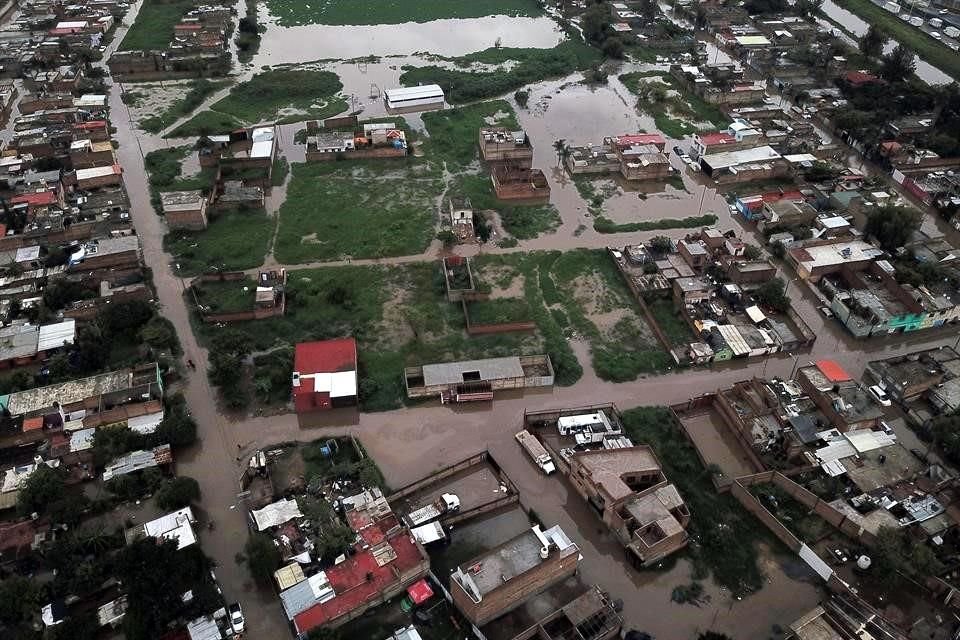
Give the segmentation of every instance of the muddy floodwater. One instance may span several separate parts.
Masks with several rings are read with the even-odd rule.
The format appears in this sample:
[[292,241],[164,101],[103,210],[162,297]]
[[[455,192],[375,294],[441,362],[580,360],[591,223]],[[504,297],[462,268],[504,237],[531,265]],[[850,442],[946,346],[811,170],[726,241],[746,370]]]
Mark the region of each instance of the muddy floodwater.
[[565,35],[555,22],[547,17],[524,17],[490,16],[476,19],[447,19],[428,22],[381,25],[309,25],[286,27],[271,23],[263,36],[258,54],[254,60],[254,65],[293,63],[313,59],[348,59],[369,56],[405,55],[417,52],[428,52],[436,55],[458,56],[494,47],[498,44],[503,47],[552,48],[564,39]]

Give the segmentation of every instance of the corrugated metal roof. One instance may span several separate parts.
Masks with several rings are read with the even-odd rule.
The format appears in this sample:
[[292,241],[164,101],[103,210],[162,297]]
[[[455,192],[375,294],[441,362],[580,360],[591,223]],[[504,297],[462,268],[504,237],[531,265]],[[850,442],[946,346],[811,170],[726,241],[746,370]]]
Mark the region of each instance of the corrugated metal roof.
[[432,84],[413,87],[404,87],[385,90],[385,94],[388,101],[406,100],[432,98],[435,97],[442,100],[444,96],[443,89],[438,85]]
[[464,373],[473,372],[479,372],[479,380],[487,381],[520,378],[525,376],[518,356],[446,363],[430,364],[422,366],[425,387],[444,384],[456,384],[464,382]]
[[162,410],[159,412],[128,418],[127,422],[127,426],[132,430],[142,434],[147,434],[155,432],[157,428],[164,418],[164,413]]
[[258,528],[258,531],[262,531],[271,527],[279,525],[294,519],[303,517],[296,500],[281,499],[258,510],[253,510],[250,512]]
[[76,320],[71,318],[58,323],[41,326],[39,332],[38,351],[45,351],[51,349],[58,348],[74,342],[76,333]]
[[186,628],[191,640],[222,640],[223,637],[217,624],[213,617],[208,615],[194,620],[187,623]]
[[329,601],[336,595],[325,572],[321,571],[311,576],[307,579],[282,592],[280,596],[288,619],[293,620],[296,615],[305,611],[315,604]]
[[274,572],[274,577],[280,590],[283,591],[304,580],[305,576],[299,563],[294,562],[279,569]]
[[751,349],[744,339],[736,326],[732,325],[718,325],[716,328],[735,356],[746,355],[750,353]]

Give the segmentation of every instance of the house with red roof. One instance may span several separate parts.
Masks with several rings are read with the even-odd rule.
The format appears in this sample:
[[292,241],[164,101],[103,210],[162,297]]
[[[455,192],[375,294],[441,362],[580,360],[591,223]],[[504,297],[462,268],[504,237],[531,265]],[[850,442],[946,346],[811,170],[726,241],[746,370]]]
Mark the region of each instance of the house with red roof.
[[628,149],[635,146],[651,145],[656,146],[659,151],[664,151],[666,144],[665,138],[660,133],[642,133],[638,134],[626,134],[613,137],[613,143],[619,149]]
[[854,87],[858,87],[876,82],[883,82],[883,80],[876,76],[870,73],[862,71],[849,71],[844,76],[844,80],[852,86]]
[[696,157],[700,157],[707,154],[722,151],[733,150],[737,148],[737,141],[733,134],[723,131],[698,134],[694,134],[693,139],[693,145],[692,149]]
[[357,404],[357,350],[355,338],[347,338],[301,343],[297,344],[295,349],[292,387],[295,409],[298,415],[331,409],[335,407],[353,406]]

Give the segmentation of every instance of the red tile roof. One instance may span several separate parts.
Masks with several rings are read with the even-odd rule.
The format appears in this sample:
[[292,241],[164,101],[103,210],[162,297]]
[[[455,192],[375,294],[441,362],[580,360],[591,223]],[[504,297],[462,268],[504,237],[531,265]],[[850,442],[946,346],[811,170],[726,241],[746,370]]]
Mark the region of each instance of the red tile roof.
[[29,205],[38,206],[50,205],[56,203],[56,194],[52,191],[45,191],[41,192],[23,194],[13,197],[9,200],[10,204],[14,204],[25,203]]
[[329,373],[356,370],[356,341],[353,337],[338,339],[300,343],[295,346],[294,370],[300,374]]
[[616,137],[617,144],[621,146],[644,145],[649,144],[660,145],[662,146],[666,144],[664,137],[658,133],[645,133],[641,134],[625,134]]
[[852,380],[851,376],[836,362],[831,360],[819,360],[815,363],[817,367],[826,378],[831,382],[843,382]]
[[105,128],[107,127],[107,120],[93,120],[95,121],[90,121],[79,123],[74,124],[74,129],[85,130],[89,130]]
[[25,432],[42,429],[44,422],[43,417],[24,418],[22,430]]
[[329,601],[316,604],[294,617],[294,625],[298,634],[305,634],[362,606],[369,601],[377,599],[385,588],[396,583],[395,570],[401,574],[411,571],[424,560],[420,550],[407,530],[389,539],[389,543],[396,554],[396,559],[382,566],[378,565],[371,550],[361,552],[341,563],[325,571],[331,586],[337,595]]
[[878,77],[872,74],[860,71],[850,71],[844,76],[846,81],[851,84],[857,86],[874,82],[879,81]]
[[714,132],[712,133],[707,133],[699,135],[699,139],[704,146],[707,146],[736,143],[735,137],[725,132]]

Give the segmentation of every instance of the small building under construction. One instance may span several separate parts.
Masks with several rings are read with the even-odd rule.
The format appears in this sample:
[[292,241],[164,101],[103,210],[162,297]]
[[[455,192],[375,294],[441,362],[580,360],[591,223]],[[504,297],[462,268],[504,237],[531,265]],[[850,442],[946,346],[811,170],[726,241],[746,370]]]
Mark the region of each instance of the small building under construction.
[[439,397],[443,403],[493,400],[495,390],[534,388],[554,385],[554,373],[549,356],[544,355],[502,357],[479,360],[432,364],[405,368],[404,375],[408,398]]

